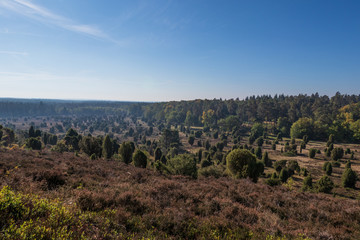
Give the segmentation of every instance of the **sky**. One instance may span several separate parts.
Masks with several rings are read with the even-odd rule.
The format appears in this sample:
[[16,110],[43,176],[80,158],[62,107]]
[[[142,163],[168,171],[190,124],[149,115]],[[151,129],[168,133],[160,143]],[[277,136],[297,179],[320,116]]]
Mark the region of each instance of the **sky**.
[[360,0],[319,0],[315,1],[303,0],[155,0],[0,0],[0,97],[56,99],[81,99],[135,101],[162,101],[221,98],[244,98],[251,95],[276,94],[290,95],[319,93],[332,96],[338,91],[344,94],[360,94]]

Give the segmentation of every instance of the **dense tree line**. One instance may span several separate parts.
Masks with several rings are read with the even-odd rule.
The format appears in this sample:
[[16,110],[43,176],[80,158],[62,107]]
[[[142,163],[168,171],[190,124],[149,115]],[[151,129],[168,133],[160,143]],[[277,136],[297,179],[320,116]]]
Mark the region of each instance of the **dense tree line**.
[[[100,131],[106,134],[123,134],[127,137],[133,137],[137,140],[152,134],[152,127],[156,126],[160,132],[165,128],[169,129],[174,126],[182,131],[193,126],[204,127],[203,132],[213,131],[218,133],[235,131],[237,136],[244,135],[254,123],[262,124],[266,128],[263,132],[301,139],[305,136],[313,140],[326,140],[332,134],[337,142],[360,142],[360,95],[343,95],[339,93],[332,97],[322,96],[316,93],[311,95],[286,96],[282,94],[273,96],[268,95],[248,97],[242,100],[236,99],[223,100],[219,99],[153,103],[139,103],[92,101],[71,101],[29,100],[4,99],[0,100],[0,117],[33,116],[52,116],[59,119],[63,124],[51,126],[50,133],[65,133],[65,129],[74,128],[82,132],[89,132]],[[144,131],[141,126],[131,127],[125,118],[131,119],[134,124],[140,118],[151,127],[151,133]],[[255,141],[259,137],[257,133],[251,136],[251,141]]]
[[[138,108],[139,103],[129,102],[121,102],[99,101],[76,101],[54,100],[40,100],[18,99],[0,99],[0,117],[20,117],[27,116],[25,117],[34,116],[59,116],[74,115],[81,116],[104,115],[119,115],[127,112],[131,112],[134,114],[139,114]],[[141,103],[142,106],[147,104],[145,103]]]

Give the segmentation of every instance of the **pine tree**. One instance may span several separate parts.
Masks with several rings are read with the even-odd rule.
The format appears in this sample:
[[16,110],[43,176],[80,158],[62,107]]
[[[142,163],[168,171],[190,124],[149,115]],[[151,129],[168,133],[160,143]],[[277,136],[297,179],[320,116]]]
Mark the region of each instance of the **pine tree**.
[[102,145],[103,151],[103,155],[106,159],[110,159],[112,156],[113,151],[112,150],[112,145],[113,145],[109,136],[110,135],[107,135],[104,140],[103,143],[103,147]]
[[199,149],[197,156],[198,156],[198,163],[200,163],[202,159],[202,149]]
[[262,151],[261,147],[257,147],[255,151],[255,154],[258,159],[261,159],[262,157]]
[[325,171],[326,175],[331,176],[332,172],[332,164],[327,164],[326,169]]
[[160,160],[162,155],[162,152],[160,148],[158,146],[155,151],[155,161]]
[[267,167],[271,167],[272,165],[272,163],[270,159],[269,158],[267,150],[262,157],[262,160],[265,166]]
[[35,131],[33,126],[31,126],[28,133],[29,137],[30,138],[35,137]]
[[131,143],[129,142],[123,142],[120,147],[119,152],[120,156],[121,155],[123,162],[127,164],[131,162],[132,158],[133,149]]

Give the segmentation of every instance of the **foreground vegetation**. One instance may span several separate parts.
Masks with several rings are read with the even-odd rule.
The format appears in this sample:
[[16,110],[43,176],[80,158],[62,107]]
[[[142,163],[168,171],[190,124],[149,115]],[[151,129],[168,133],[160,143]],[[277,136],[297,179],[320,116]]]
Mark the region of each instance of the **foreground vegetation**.
[[99,159],[91,161],[86,157],[77,157],[70,153],[42,152],[23,150],[12,150],[2,149],[0,155],[2,172],[1,181],[3,187],[0,196],[2,238],[13,239],[40,239],[57,238],[76,239],[80,238],[115,239],[136,239],[144,237],[154,239],[262,239],[280,236],[292,239],[305,239],[301,234],[312,239],[355,239],[359,237],[360,208],[358,200],[334,198],[330,195],[293,191],[285,186],[272,187],[243,179],[235,179],[224,177],[218,179],[201,177],[197,179],[179,176],[166,176],[152,170],[139,168],[117,161]]

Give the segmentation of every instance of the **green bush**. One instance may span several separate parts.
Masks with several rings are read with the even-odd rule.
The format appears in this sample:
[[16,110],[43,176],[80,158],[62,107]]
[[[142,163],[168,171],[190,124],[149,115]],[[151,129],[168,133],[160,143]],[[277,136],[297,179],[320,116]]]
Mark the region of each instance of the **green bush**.
[[132,144],[129,142],[123,142],[120,147],[119,149],[119,153],[121,156],[123,162],[127,164],[129,164],[130,163],[132,159],[132,155],[134,150]]
[[290,150],[288,151],[283,153],[284,156],[291,157],[297,156],[297,151],[295,150]]
[[344,154],[344,152],[343,148],[334,148],[331,152],[331,159],[335,161],[336,161],[342,158]]
[[267,150],[262,157],[262,161],[266,167],[270,167],[272,166],[272,162],[269,157],[268,154]]
[[168,167],[170,168],[174,175],[175,174],[189,176],[195,178],[197,178],[197,173],[196,160],[194,156],[187,154],[181,154],[169,159],[167,162]]
[[290,176],[291,175],[292,175],[296,172],[294,171],[299,172],[300,172],[300,167],[297,161],[295,160],[289,160],[286,165],[287,167],[291,172]]
[[281,184],[281,183],[280,179],[272,178],[268,179],[264,182],[268,185],[271,186],[276,186]]
[[308,175],[308,176],[304,178],[302,188],[303,191],[306,191],[311,189],[313,185],[312,180],[312,179],[311,175]]
[[201,161],[200,166],[201,168],[205,168],[211,166],[212,164],[209,160],[205,159]]
[[326,151],[326,156],[329,157],[331,156],[331,153],[334,148],[334,147],[333,143],[330,143]]
[[301,175],[306,177],[307,175],[308,177],[309,172],[306,168],[302,168],[301,167],[300,172]]
[[332,172],[332,164],[327,164],[325,171],[326,175],[331,176]]
[[213,165],[211,166],[210,166],[199,169],[198,173],[200,176],[207,177],[213,177],[218,178],[223,176],[223,170],[224,170],[221,166],[217,166]]
[[345,169],[342,175],[342,186],[344,187],[355,188],[356,182],[358,178],[356,173],[350,168]]
[[227,163],[227,167],[230,172],[234,177],[239,178],[244,178],[249,177],[254,181],[256,181],[258,177],[261,173],[261,169],[259,169],[257,164],[255,155],[253,155],[250,151],[242,149],[236,149],[232,151],[227,155],[226,159]]
[[325,162],[322,167],[322,170],[325,171],[326,171],[327,166],[332,163],[328,162]]
[[276,143],[274,143],[276,142],[272,143],[272,150],[276,150]]
[[331,192],[334,187],[334,183],[332,181],[329,177],[325,175],[320,179],[317,181],[316,186],[318,192],[329,193]]
[[146,168],[147,164],[147,157],[144,152],[138,149],[137,149],[134,154],[133,157],[133,162],[135,167]]
[[256,143],[260,148],[262,146],[264,142],[264,138],[262,136],[256,139]]
[[41,141],[37,138],[33,137],[29,138],[26,141],[26,147],[29,148],[33,149],[34,150],[41,150],[42,146],[42,145]]
[[279,172],[284,168],[286,167],[287,161],[288,160],[280,160],[276,161],[273,165],[274,169],[278,172]]
[[313,159],[313,157],[314,159],[317,152],[317,150],[312,148],[310,149],[309,150],[309,157]]
[[284,168],[280,171],[279,178],[283,183],[286,182],[289,177],[290,177],[287,169],[285,168]]
[[261,147],[257,147],[255,151],[255,154],[258,159],[261,159],[262,157],[262,151]]
[[155,161],[154,166],[155,170],[163,174],[171,174],[171,172],[165,164],[163,164],[160,160],[156,160],[158,161]]

